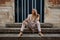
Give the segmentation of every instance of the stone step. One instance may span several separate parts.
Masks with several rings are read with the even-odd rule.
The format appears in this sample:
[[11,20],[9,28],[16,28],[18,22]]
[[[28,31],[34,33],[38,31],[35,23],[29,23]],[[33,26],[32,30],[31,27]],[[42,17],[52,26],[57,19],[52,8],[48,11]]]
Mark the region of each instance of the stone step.
[[23,34],[22,37],[19,37],[19,34],[0,34],[0,40],[60,40],[60,34],[44,34],[44,36],[40,36],[37,34]]
[[[20,28],[0,28],[0,34],[3,33],[3,34],[6,33],[14,33],[15,34],[20,32]],[[59,33],[60,35],[60,28],[42,28],[42,33],[46,33],[44,34],[49,33],[47,34],[54,33],[54,34]],[[32,33],[32,31],[27,28],[24,29],[24,33],[28,34],[26,33]],[[36,28],[35,33],[39,33],[38,32]]]
[[[14,23],[12,24],[6,24],[6,27],[9,28],[20,28],[22,24],[23,23]],[[44,28],[52,28],[53,26],[53,24],[49,23],[41,23],[41,27]]]

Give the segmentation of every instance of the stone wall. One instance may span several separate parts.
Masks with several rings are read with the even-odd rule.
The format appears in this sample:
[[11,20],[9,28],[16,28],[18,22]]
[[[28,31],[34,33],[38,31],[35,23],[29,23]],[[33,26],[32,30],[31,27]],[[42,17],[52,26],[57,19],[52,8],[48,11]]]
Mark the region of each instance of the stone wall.
[[15,22],[14,17],[15,16],[14,13],[14,0],[0,0],[1,1],[0,6],[0,26],[5,26],[6,23],[14,23]]
[[[49,4],[48,0],[45,0],[45,11],[44,18],[45,18],[44,22],[47,23],[51,23],[55,26],[53,27],[60,27],[60,5],[53,4],[51,3]],[[52,1],[53,0],[51,0],[51,1]]]

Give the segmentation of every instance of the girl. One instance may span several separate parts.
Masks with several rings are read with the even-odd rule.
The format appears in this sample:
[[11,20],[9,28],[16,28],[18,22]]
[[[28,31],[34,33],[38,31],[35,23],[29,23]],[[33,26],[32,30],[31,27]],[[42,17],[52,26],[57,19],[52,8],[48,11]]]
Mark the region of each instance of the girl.
[[[40,24],[39,19],[40,21],[40,15],[38,14],[36,9],[32,9],[32,14],[28,15],[28,18],[23,21],[22,26],[20,30],[19,36],[20,34],[20,37],[23,33],[23,31],[26,25],[30,25],[28,27],[32,29],[34,33],[34,28],[37,26],[39,34],[39,35],[43,36],[43,34],[41,32]],[[35,25],[36,25],[36,26],[35,27]]]

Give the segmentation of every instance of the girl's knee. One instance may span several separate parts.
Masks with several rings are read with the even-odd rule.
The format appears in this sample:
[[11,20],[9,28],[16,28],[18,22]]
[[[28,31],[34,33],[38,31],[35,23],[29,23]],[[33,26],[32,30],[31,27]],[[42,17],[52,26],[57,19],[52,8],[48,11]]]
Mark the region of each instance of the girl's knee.
[[38,21],[35,23],[40,24],[40,22]]
[[26,25],[29,24],[25,21],[24,20],[22,24],[24,25]]

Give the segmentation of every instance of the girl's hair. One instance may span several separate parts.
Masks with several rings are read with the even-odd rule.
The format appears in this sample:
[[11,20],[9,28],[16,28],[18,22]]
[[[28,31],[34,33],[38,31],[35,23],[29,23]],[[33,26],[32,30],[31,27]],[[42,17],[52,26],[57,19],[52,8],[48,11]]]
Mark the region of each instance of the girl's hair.
[[32,9],[32,11],[34,11],[37,15],[37,10],[36,9]]
[[36,9],[32,9],[33,12],[34,10],[35,15],[32,15],[32,17],[35,21],[36,19],[38,16],[37,17],[38,14]]

